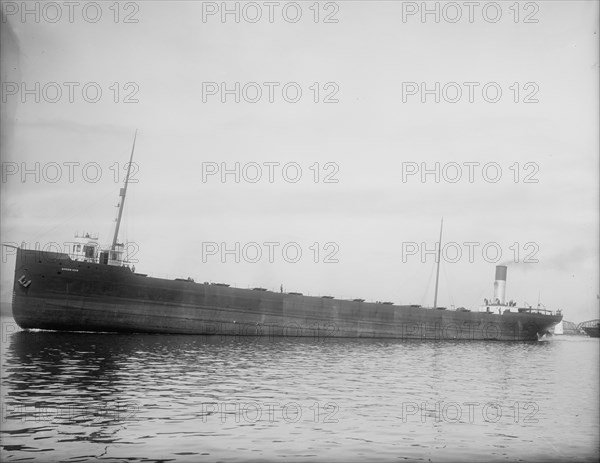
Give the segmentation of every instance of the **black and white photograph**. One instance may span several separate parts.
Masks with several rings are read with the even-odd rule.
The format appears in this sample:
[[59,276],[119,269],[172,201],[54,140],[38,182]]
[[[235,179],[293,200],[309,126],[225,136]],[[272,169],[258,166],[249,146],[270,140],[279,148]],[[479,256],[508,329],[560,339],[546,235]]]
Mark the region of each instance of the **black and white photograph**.
[[600,462],[600,2],[596,0],[336,0],[212,1],[190,0],[0,0],[0,241],[1,377],[0,461],[5,462],[447,462]]

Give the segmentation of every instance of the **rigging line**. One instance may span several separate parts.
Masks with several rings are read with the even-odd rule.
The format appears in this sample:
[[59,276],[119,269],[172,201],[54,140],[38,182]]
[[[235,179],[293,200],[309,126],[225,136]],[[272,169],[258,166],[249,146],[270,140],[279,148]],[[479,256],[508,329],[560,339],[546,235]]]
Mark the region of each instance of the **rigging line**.
[[[56,217],[61,217],[63,212],[69,208],[73,210],[73,213],[66,218],[55,225],[36,234],[32,239],[36,241],[44,236],[60,227],[65,225],[72,221],[76,217],[80,217],[84,215],[90,218],[89,213],[95,209],[95,206],[101,202],[105,202],[106,198],[113,195],[115,192],[107,193],[100,197],[95,201],[90,204],[87,200],[80,200],[78,204],[69,203],[60,210]],[[83,203],[87,203],[85,208],[83,207]]]

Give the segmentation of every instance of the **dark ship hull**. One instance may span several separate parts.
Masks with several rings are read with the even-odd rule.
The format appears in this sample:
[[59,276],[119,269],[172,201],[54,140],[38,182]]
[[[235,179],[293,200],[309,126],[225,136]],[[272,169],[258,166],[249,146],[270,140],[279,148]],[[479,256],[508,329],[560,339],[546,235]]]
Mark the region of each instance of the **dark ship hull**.
[[12,309],[15,321],[22,329],[40,329],[68,331],[169,333],[176,334],[312,337],[317,338],[334,337],[522,341],[537,340],[563,318],[559,315],[504,310],[502,314],[493,313],[432,309],[420,307],[306,296],[298,294],[236,288],[223,285],[154,278],[135,273],[127,267],[73,260],[67,254],[18,249],[16,257],[15,278]]

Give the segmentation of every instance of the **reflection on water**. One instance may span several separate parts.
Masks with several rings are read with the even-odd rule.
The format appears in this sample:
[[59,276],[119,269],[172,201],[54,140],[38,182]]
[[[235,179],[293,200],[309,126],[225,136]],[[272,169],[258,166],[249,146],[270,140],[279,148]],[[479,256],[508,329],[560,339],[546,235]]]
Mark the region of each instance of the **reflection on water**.
[[550,342],[520,343],[268,338],[102,334],[42,332],[14,332],[2,338],[2,461],[22,460],[190,461],[283,459],[301,461],[381,459],[465,461],[598,459],[598,341],[587,338],[554,337]]

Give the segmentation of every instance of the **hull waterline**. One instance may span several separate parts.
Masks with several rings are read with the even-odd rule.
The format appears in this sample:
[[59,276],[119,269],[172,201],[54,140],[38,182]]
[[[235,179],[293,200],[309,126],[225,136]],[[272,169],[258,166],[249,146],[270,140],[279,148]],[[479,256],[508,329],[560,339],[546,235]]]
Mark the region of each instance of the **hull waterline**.
[[214,335],[310,337],[318,338],[333,337],[415,339],[535,341],[561,320],[563,316],[534,313],[520,313],[507,309],[500,314],[494,313],[432,309],[420,307],[335,299],[230,287],[221,285],[155,278],[137,274],[127,267],[72,260],[67,254],[17,249],[13,303],[13,317],[22,329],[40,329],[66,331],[126,332]]

